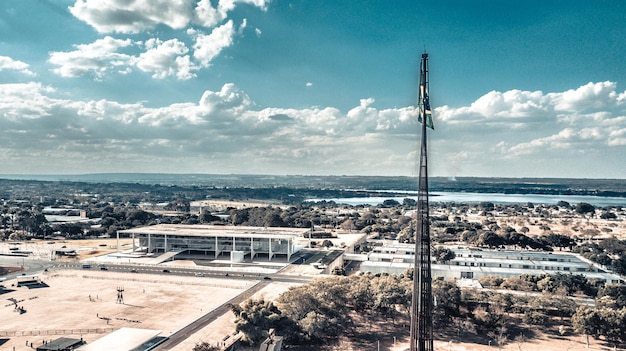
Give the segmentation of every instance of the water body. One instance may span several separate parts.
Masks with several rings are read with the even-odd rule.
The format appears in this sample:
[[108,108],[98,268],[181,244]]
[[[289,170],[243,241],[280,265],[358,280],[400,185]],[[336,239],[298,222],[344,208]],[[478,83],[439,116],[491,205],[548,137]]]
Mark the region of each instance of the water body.
[[[430,194],[430,202],[459,202],[468,203],[491,202],[495,204],[524,204],[528,203],[539,204],[556,204],[560,201],[565,201],[573,205],[582,202],[588,203],[598,207],[611,206],[621,206],[626,207],[626,198],[622,197],[608,197],[577,195],[547,195],[525,194],[480,193],[456,192],[434,192]],[[342,198],[314,199],[308,201],[334,201],[335,203],[353,205],[377,205],[386,200],[392,199],[402,203],[405,197],[364,197]],[[411,198],[416,200],[416,196]]]

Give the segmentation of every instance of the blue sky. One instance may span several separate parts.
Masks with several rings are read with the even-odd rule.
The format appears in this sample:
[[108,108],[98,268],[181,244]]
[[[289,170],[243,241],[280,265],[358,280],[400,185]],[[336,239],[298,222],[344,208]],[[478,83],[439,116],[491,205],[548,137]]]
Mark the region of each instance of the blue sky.
[[420,54],[426,49],[430,56],[430,97],[436,129],[430,135],[430,174],[436,176],[623,178],[626,173],[626,32],[626,3],[620,0],[606,1],[431,1],[139,0],[132,2],[117,0],[7,0],[0,2],[0,162],[3,174],[72,174],[114,172],[415,175],[418,131],[415,111]]

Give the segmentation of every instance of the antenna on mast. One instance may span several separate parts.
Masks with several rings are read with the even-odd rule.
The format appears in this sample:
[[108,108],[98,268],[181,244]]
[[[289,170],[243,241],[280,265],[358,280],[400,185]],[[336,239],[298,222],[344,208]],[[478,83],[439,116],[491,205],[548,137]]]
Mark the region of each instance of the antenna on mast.
[[433,351],[433,327],[432,323],[433,309],[432,283],[430,253],[430,228],[428,194],[427,149],[427,132],[428,128],[434,129],[432,119],[428,94],[429,83],[428,76],[428,55],[425,51],[421,56],[420,71],[420,82],[418,100],[419,120],[421,129],[421,141],[418,188],[417,221],[415,237],[415,252],[413,280],[413,291],[411,305],[410,351]]

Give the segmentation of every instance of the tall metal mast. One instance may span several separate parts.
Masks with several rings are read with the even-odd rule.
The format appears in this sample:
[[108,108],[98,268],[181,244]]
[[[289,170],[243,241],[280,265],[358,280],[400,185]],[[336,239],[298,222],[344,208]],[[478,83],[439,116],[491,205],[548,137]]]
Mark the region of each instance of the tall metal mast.
[[429,83],[428,78],[428,54],[423,52],[420,67],[420,87],[418,99],[419,115],[421,123],[421,145],[419,171],[416,233],[415,234],[415,261],[413,279],[413,288],[411,310],[410,351],[433,351],[433,340],[432,311],[433,307],[430,244],[430,228],[428,194],[427,149],[427,126],[432,128],[428,92]]

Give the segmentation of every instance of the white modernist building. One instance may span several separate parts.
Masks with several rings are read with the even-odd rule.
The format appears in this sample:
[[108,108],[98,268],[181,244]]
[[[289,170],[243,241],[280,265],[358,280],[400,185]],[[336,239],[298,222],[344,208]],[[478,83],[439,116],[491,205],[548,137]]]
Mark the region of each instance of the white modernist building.
[[[432,278],[440,277],[446,279],[476,279],[486,276],[497,276],[505,278],[527,274],[537,275],[542,273],[553,274],[581,274],[590,279],[601,279],[608,283],[619,283],[623,281],[621,277],[573,253],[569,253],[509,250],[480,249],[457,246],[447,247],[455,252],[456,257],[445,264],[431,262]],[[378,247],[364,258],[355,257],[352,259],[362,261],[359,270],[363,272],[400,274],[413,266],[415,254],[413,244],[393,243],[395,244]]]
[[279,256],[285,257],[289,261],[292,255],[305,246],[298,244],[310,229],[273,227],[220,226],[212,225],[159,224],[151,226],[140,227],[117,232],[118,246],[118,251],[120,250],[119,243],[120,236],[133,238],[132,252],[155,253],[182,253],[206,255],[216,259],[228,255],[232,259],[241,260],[246,257],[252,260],[258,256],[265,257],[270,260]]

